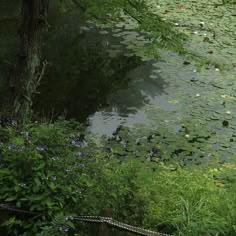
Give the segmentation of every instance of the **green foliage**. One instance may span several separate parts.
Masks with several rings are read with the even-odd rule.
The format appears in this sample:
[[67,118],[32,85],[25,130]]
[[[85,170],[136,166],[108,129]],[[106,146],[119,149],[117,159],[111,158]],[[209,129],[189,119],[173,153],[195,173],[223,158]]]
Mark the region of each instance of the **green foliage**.
[[235,0],[222,0],[222,3],[223,5],[228,4],[236,4]]
[[[74,146],[70,145],[69,142],[71,131],[71,127],[67,127],[61,122],[61,126],[53,125],[40,125],[36,128],[31,126],[26,131],[19,133],[10,128],[5,130],[5,136],[1,146],[1,166],[0,171],[1,181],[1,202],[12,204],[20,208],[26,209],[41,214],[30,219],[24,224],[22,219],[18,220],[11,218],[6,224],[8,227],[10,235],[31,235],[36,233],[40,227],[45,227],[43,221],[49,221],[57,214],[63,212],[68,215],[76,203],[76,199],[79,186],[75,183],[82,177],[78,174],[81,172],[77,158],[75,154],[71,155],[74,151]],[[29,228],[31,229],[27,234],[22,232]],[[84,186],[81,182],[80,187]],[[75,172],[79,173],[75,176]],[[16,230],[17,226],[19,230]]]
[[[177,235],[228,235],[236,233],[235,191],[236,185],[235,165],[227,163],[222,165],[215,163],[211,165],[187,168],[180,167],[176,164],[167,164],[142,161],[139,156],[135,161],[133,153],[129,153],[126,159],[121,157],[118,152],[109,153],[99,140],[87,137],[82,143],[83,129],[75,123],[61,121],[54,124],[39,124],[29,125],[22,133],[10,128],[1,128],[0,132],[5,135],[1,136],[0,171],[0,202],[26,210],[32,211],[39,214],[32,217],[21,217],[17,215],[8,219],[4,224],[8,231],[8,235],[69,235],[78,232],[78,226],[67,217],[73,215],[100,215],[102,209],[109,207],[113,209],[114,218],[135,225]],[[86,229],[80,226],[80,234],[85,235],[84,231],[93,236],[91,229]],[[117,150],[118,146],[112,148]]]
[[[147,228],[155,228],[156,230],[177,235],[185,235],[194,236],[206,234],[207,235],[230,235],[235,233],[235,200],[234,187],[230,184],[233,189],[225,188],[223,175],[230,175],[236,167],[227,164],[218,168],[214,168],[210,166],[193,167],[190,169],[184,168],[180,168],[176,165],[171,165],[147,163],[143,163],[139,161],[128,161],[120,165],[111,164],[108,176],[110,177],[111,183],[118,183],[120,188],[115,188],[114,184],[108,185],[109,189],[118,189],[117,194],[121,191],[118,202],[124,200],[125,205],[113,205],[114,209],[118,211],[117,218],[126,218],[128,222],[133,224],[142,225]],[[131,188],[128,192],[128,197],[126,200],[124,193],[127,187]],[[126,214],[122,215],[126,209],[128,210]],[[213,162],[213,167],[217,164]],[[136,209],[138,204],[140,209]],[[137,218],[131,218],[136,215]],[[125,181],[120,182],[124,178]]]
[[76,0],[72,1],[89,16],[101,23],[111,26],[118,22],[129,22],[133,21],[134,28],[138,29],[142,32],[146,33],[150,39],[150,42],[152,42],[148,48],[148,52],[153,56],[157,56],[157,48],[165,48],[169,49],[183,53],[185,51],[183,47],[183,41],[186,37],[181,33],[175,30],[169,22],[164,20],[152,11],[153,6],[149,4],[149,1],[143,0],[137,0],[133,1],[129,0],[115,0],[111,1],[107,0],[93,1],[80,1],[80,3]]
[[[61,121],[54,124],[49,124],[29,125],[24,131],[20,132],[11,128],[0,128],[2,134],[1,143],[0,162],[1,166],[0,171],[0,181],[1,191],[0,202],[14,206],[19,208],[39,214],[30,218],[12,217],[4,223],[9,235],[62,235],[61,229],[71,231],[74,226],[70,223],[63,223],[64,217],[74,214],[78,215],[85,214],[97,215],[105,207],[110,206],[118,208],[128,203],[127,210],[118,213],[121,215],[128,215],[132,212],[132,219],[139,219],[140,205],[133,202],[135,187],[132,180],[136,176],[130,177],[130,182],[126,178],[127,172],[120,177],[114,175],[114,181],[110,180],[112,176],[110,166],[111,164],[101,159],[96,151],[92,152],[91,146],[88,150],[85,146],[82,153],[81,130],[79,125]],[[119,189],[116,191],[110,191],[111,189]],[[118,188],[121,183],[123,188]],[[133,203],[135,207],[131,207]],[[119,176],[119,169],[117,173]]]

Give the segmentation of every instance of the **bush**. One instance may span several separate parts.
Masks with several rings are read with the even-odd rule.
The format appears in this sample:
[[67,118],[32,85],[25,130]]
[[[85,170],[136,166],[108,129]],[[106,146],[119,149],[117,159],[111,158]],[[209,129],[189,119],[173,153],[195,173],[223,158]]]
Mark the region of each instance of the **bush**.
[[[132,200],[131,195],[135,193],[135,186],[133,186],[132,179],[136,176],[130,176],[126,179],[127,173],[122,176],[115,176],[111,164],[101,157],[102,153],[94,148],[95,146],[91,140],[88,148],[84,144],[82,128],[78,128],[78,124],[74,124],[69,122],[61,121],[54,124],[47,124],[31,125],[27,127],[21,132],[9,127],[0,129],[1,136],[0,167],[0,203],[37,213],[37,216],[24,218],[13,216],[3,224],[7,229],[8,235],[60,235],[74,233],[74,225],[70,222],[65,220],[66,216],[75,215],[98,215],[103,208],[110,207],[115,208],[125,206],[126,210],[122,211],[122,216],[128,215],[128,212],[133,214],[132,219],[140,217],[138,213],[140,208],[137,203],[135,210],[132,205],[136,205],[128,200]],[[55,222],[63,222],[63,218],[65,222],[60,224]],[[110,177],[115,178],[113,183]],[[128,206],[124,205],[128,202]]]
[[[213,163],[214,167],[202,165],[198,167],[181,168],[176,164],[168,164],[148,162],[139,160],[133,160],[132,155],[121,158],[118,154],[110,154],[104,146],[95,139],[84,140],[83,130],[75,123],[61,121],[54,124],[42,124],[30,125],[22,133],[12,128],[0,128],[1,145],[0,158],[0,203],[6,204],[37,213],[38,215],[31,217],[15,215],[8,218],[4,225],[7,231],[7,235],[73,235],[78,231],[75,222],[71,222],[66,216],[75,215],[99,215],[102,209],[109,207],[113,209],[115,219],[135,225],[177,235],[197,236],[202,235],[236,235],[236,197],[235,193],[236,181],[235,166],[231,164],[220,165]],[[94,235],[96,234],[80,225],[79,234],[84,235]]]
[[[4,224],[8,227],[9,235],[30,235],[38,233],[40,228],[45,226],[45,222],[51,221],[54,216],[62,212],[65,214],[71,214],[71,211],[77,203],[77,197],[78,193],[86,184],[86,176],[79,175],[82,171],[75,151],[75,147],[69,143],[72,135],[71,130],[65,124],[61,123],[60,125],[42,125],[29,127],[26,131],[20,133],[11,128],[5,129],[1,131],[4,135],[1,145],[1,159],[0,178],[1,192],[0,201],[27,210],[40,213],[40,215],[28,220],[12,218]],[[79,186],[75,183],[80,182]]]

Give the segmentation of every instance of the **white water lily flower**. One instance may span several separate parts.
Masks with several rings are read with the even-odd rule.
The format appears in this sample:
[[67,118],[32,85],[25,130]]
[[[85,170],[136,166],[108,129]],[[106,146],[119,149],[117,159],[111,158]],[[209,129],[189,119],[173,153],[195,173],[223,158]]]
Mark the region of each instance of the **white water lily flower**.
[[195,31],[192,33],[197,34],[198,34],[198,31]]
[[176,23],[174,24],[177,26],[180,24]]
[[215,71],[220,71],[219,68],[216,68]]
[[231,114],[231,111],[226,111],[226,114]]
[[199,97],[200,95],[201,94],[196,94],[196,97]]
[[187,134],[186,133],[185,138],[189,138],[191,136]]

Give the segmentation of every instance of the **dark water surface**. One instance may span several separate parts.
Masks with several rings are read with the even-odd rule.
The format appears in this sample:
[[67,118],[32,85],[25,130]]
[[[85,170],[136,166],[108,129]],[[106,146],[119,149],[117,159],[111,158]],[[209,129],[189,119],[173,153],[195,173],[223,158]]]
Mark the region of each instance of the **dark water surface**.
[[[145,37],[134,30],[135,25],[129,24],[118,25],[113,29],[108,29],[99,27],[92,23],[88,22],[77,13],[72,13],[60,16],[58,16],[52,19],[52,25],[46,35],[45,43],[43,48],[44,52],[44,57],[48,60],[49,64],[46,75],[39,88],[40,94],[35,97],[34,104],[34,112],[37,119],[47,118],[48,119],[55,118],[62,115],[69,119],[73,118],[80,121],[86,121],[87,117],[93,132],[97,133],[110,135],[121,123],[128,125],[139,123],[146,123],[148,120],[143,109],[146,104],[155,103],[156,96],[161,95],[168,84],[158,76],[150,77],[154,69],[153,65],[153,61],[143,61],[139,54],[138,50],[133,50],[129,49],[129,42],[135,40],[139,47],[147,43]],[[12,60],[16,53],[18,39],[16,32],[18,26],[17,21],[7,22],[11,26],[12,30],[8,31],[9,27],[2,28],[5,34],[1,34],[0,45],[5,50],[1,50],[1,60],[0,81],[1,99],[0,103],[3,110],[7,110],[8,98],[10,94],[7,81],[11,67],[7,62]],[[12,17],[18,17],[17,11]]]

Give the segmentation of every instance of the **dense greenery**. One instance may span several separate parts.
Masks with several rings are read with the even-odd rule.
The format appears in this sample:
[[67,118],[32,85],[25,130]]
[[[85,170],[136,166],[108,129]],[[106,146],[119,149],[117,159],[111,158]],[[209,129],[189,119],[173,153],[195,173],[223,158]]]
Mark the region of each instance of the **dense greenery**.
[[118,154],[111,156],[98,139],[84,137],[82,129],[78,124],[61,121],[52,124],[30,124],[24,131],[18,132],[12,128],[1,128],[1,166],[0,170],[1,202],[23,209],[39,213],[39,215],[32,218],[11,216],[4,224],[9,235],[64,235],[78,232],[83,235],[83,229],[76,228],[76,222],[69,221],[65,216],[86,214],[93,215],[100,214],[101,210],[110,206],[114,212],[114,217],[132,224],[178,235],[226,235],[235,234],[235,221],[236,217],[235,210],[235,191],[236,185],[235,166],[231,164],[220,165],[213,163],[199,167],[181,168],[176,164],[168,164],[142,161],[141,159],[134,159],[132,155],[121,158]]
[[[162,101],[169,103],[162,110],[160,102],[156,107],[148,106],[145,114],[150,116],[154,124],[150,131],[148,126],[139,129],[119,128],[110,139],[101,138],[88,134],[85,127],[76,122],[60,120],[54,123],[30,123],[21,129],[11,126],[0,127],[0,203],[37,213],[35,216],[5,213],[0,212],[0,235],[46,236],[73,235],[87,236],[95,235],[96,227],[87,227],[72,220],[69,216],[76,215],[99,215],[104,208],[112,208],[116,219],[135,225],[166,233],[185,236],[214,235],[236,235],[236,178],[234,161],[228,160],[229,156],[235,155],[235,95],[234,30],[234,1],[222,1],[215,0],[206,7],[206,1],[170,0],[98,0],[65,0],[52,2],[49,13],[49,21],[59,21],[49,27],[43,47],[44,56],[49,60],[50,65],[45,76],[46,86],[42,83],[41,90],[60,100],[55,102],[61,111],[61,100],[65,100],[66,107],[72,106],[72,111],[82,120],[102,106],[106,105],[108,94],[119,88],[126,88],[130,82],[125,75],[144,61],[149,61],[153,70],[147,76],[155,90],[157,81],[166,81],[160,87],[169,86],[166,94],[162,96]],[[11,1],[4,10],[12,13],[3,15],[4,19],[0,23],[0,28],[5,34],[0,36],[2,66],[0,73],[5,77],[12,68],[12,56],[17,44],[15,34],[19,20],[19,7]],[[163,52],[160,48],[186,54],[201,60],[202,72],[193,62],[168,51]],[[37,94],[35,106],[43,110],[50,101]],[[154,63],[149,60],[158,57],[161,50],[164,59]],[[186,35],[191,39],[184,50],[183,44]],[[91,46],[91,40],[99,34],[103,35]],[[148,97],[154,99],[158,93],[154,92]],[[88,107],[86,112],[80,108],[84,105]],[[135,102],[142,105],[144,96],[140,96],[142,101]],[[124,109],[136,110],[131,105]],[[183,70],[190,72],[183,76]],[[71,90],[76,95],[71,97]]]

